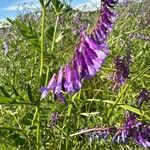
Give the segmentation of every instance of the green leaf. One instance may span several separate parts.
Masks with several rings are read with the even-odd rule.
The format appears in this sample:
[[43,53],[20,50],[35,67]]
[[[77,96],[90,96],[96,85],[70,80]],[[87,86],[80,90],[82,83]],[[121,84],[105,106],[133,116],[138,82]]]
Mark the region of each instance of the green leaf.
[[61,2],[58,0],[52,0],[52,7],[55,13],[57,14],[61,14],[65,7],[65,5]]
[[14,21],[9,18],[6,19],[12,24],[14,24]]
[[30,85],[28,83],[27,89],[28,93],[28,97],[31,102],[34,103],[35,101],[35,99],[32,93]]
[[123,108],[132,112],[139,115],[143,115],[143,112],[136,108],[128,105],[120,105],[119,107]]
[[70,116],[73,106],[71,103],[68,107],[67,117],[68,116]]
[[120,107],[130,111],[136,114],[143,116],[147,119],[150,120],[150,117],[147,115],[145,115],[145,112],[134,107],[127,105],[120,105]]
[[21,22],[18,20],[17,19],[15,20],[14,21],[8,18],[6,19],[12,24],[17,27],[21,35],[25,38],[26,38],[29,43],[35,47],[35,48],[40,49],[40,44],[39,40],[36,30],[37,29],[33,26],[35,25],[32,25],[31,21],[29,21],[27,26],[25,23]]
[[44,6],[44,1],[43,0],[39,0],[40,3],[43,8]]
[[46,3],[45,7],[48,7],[51,1],[52,0],[50,0]]
[[4,97],[0,97],[0,104],[7,104],[16,103],[16,101],[12,98]]
[[9,97],[10,98],[11,97],[7,91],[6,91],[4,87],[0,86],[0,89],[3,94],[5,97]]
[[55,42],[57,43],[59,42],[63,39],[64,35],[63,37],[63,32],[60,32],[60,33],[56,39]]
[[[123,108],[136,114],[141,115],[139,116],[143,116],[148,120],[150,120],[150,117],[149,116],[145,114],[145,112],[136,108],[131,106],[118,103],[117,106],[121,108]],[[116,103],[113,101],[108,100],[104,100],[101,102],[108,103],[113,105]]]
[[15,95],[18,96],[19,96],[19,95],[14,85],[12,85],[12,89],[13,89]]
[[54,31],[55,30],[54,26],[50,26],[46,33],[46,37],[51,41],[53,41]]
[[82,113],[80,114],[87,117],[97,115],[101,113],[99,112],[93,112],[89,113]]

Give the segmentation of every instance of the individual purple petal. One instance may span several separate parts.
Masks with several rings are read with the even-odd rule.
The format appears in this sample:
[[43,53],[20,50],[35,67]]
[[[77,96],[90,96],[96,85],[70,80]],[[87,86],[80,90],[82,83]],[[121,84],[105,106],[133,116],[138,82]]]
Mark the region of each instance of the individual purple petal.
[[98,26],[96,29],[95,27],[95,37],[96,35],[97,39],[101,39],[99,40],[105,42],[107,38],[107,34],[102,31]]
[[102,24],[110,31],[112,28],[113,24],[112,23],[106,14],[103,14],[102,17]]
[[48,87],[43,87],[41,88],[42,96],[41,94],[41,99],[43,99],[48,95],[49,91],[53,89],[56,85],[56,74],[53,74],[53,75],[47,86]]
[[91,59],[89,55],[88,56],[88,52],[87,54],[85,50],[83,53],[83,54],[86,64],[92,68],[95,68],[93,70],[95,71],[92,73],[95,73],[99,71],[100,65],[99,63],[95,63],[97,62],[92,60],[94,59]]
[[101,61],[105,60],[105,59],[107,56],[103,51],[99,50],[95,50],[97,54],[99,60],[103,60]]
[[72,71],[69,64],[67,64],[65,68],[65,83],[64,84],[65,90],[67,93],[71,93],[74,92],[73,82],[72,75]]
[[109,17],[114,17],[114,13],[107,7],[107,4],[103,4],[102,6],[101,13],[104,14],[104,13]]
[[105,0],[106,5],[110,7],[112,7],[119,1],[117,0]]
[[91,49],[98,49],[99,48],[97,44],[90,38],[84,33],[82,33],[83,39],[84,37],[85,42],[87,42],[87,43]]
[[58,99],[64,104],[66,103],[66,100],[62,93],[63,92],[59,92],[59,93],[54,94],[54,97]]
[[71,72],[73,72],[73,83],[74,91],[76,92],[80,90],[81,88],[81,81],[80,81],[77,69],[75,69]]
[[84,52],[84,58],[87,64],[92,67],[97,71],[95,72],[98,72],[101,66],[100,58],[99,60],[98,57],[92,58],[90,55],[90,53],[87,53],[86,49]]
[[62,89],[62,84],[63,74],[63,70],[61,66],[58,74],[58,75],[56,87],[55,87],[54,91],[55,95],[56,93],[60,93]]

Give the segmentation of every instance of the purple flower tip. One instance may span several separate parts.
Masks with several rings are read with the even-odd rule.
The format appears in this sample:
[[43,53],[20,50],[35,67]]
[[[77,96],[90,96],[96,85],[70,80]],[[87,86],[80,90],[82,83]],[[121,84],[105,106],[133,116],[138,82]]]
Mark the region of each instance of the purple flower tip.
[[143,88],[139,94],[137,102],[137,106],[140,108],[143,102],[146,102],[144,101],[148,102],[149,96],[149,91],[147,89]]

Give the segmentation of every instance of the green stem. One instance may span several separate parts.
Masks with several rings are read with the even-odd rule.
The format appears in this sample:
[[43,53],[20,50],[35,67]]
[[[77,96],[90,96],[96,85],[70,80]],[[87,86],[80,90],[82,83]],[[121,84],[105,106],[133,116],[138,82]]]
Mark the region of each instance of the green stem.
[[37,150],[40,150],[41,144],[41,140],[40,127],[40,104],[36,107],[37,117],[37,127],[36,138],[37,136],[36,140],[37,146]]
[[[59,15],[57,15],[55,25],[53,37],[51,49],[51,54],[54,50],[55,42],[56,38],[56,34],[59,20]],[[46,77],[45,86],[48,82],[49,70],[49,69],[48,67]]]
[[57,15],[55,25],[54,31],[52,44],[51,51],[52,52],[53,52],[56,38],[57,26],[58,28],[59,15]]
[[42,7],[42,19],[41,24],[42,22],[41,29],[41,58],[40,71],[40,78],[41,78],[43,73],[44,59],[45,43],[44,42],[45,38],[44,40],[45,36],[44,37],[45,31],[44,33],[45,29],[45,20],[46,8],[44,7]]
[[148,66],[148,67],[141,71],[141,72],[131,79],[131,80],[124,88],[119,94],[117,98],[112,107],[108,113],[108,114],[107,117],[108,115],[107,120],[109,120],[110,119],[115,108],[120,101],[122,97],[129,88],[130,86],[135,80],[137,78],[143,74],[150,69],[150,66]]
[[[45,45],[45,41],[44,43],[45,39],[45,23],[46,7],[44,6],[42,6],[42,13],[41,28],[41,57],[40,72],[40,78],[41,80],[43,73],[44,61]],[[41,111],[40,108],[41,101],[40,103],[40,99],[39,97],[39,101],[36,107],[35,117],[37,117],[37,123],[36,138],[36,144],[37,150],[40,150],[41,144],[41,140],[40,125],[40,115]],[[34,122],[34,117],[33,120]]]
[[16,102],[12,103],[8,103],[2,102],[4,103],[0,103],[0,105],[23,105],[36,106],[36,104],[32,103],[17,103],[19,102],[15,103]]
[[12,131],[16,131],[24,135],[28,141],[29,143],[29,145],[32,145],[30,144],[34,142],[28,137],[28,136],[23,129],[14,128],[8,127],[0,127],[0,130],[7,130]]

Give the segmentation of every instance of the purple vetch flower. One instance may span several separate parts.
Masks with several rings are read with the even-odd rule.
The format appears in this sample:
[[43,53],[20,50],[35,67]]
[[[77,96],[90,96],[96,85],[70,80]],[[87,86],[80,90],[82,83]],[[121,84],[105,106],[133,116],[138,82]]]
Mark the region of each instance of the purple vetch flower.
[[56,85],[56,80],[57,76],[58,75],[54,74],[53,75],[47,86],[48,87],[42,87],[40,90],[42,94],[41,97],[41,99],[43,99],[47,96],[49,91],[54,89],[54,88]]
[[150,40],[150,37],[146,35],[141,35],[137,33],[131,33],[130,35],[129,33],[129,38],[134,38],[143,40],[148,41]]
[[145,148],[150,148],[150,126],[149,126],[145,123],[139,122],[135,116],[135,115],[130,113],[129,112],[128,117],[121,128],[118,130],[117,135],[113,140],[119,142],[117,143],[124,142],[128,142],[129,140],[133,140],[138,144],[144,147]]
[[50,117],[50,127],[53,128],[54,128],[59,119],[59,116],[57,112],[53,112]]
[[149,96],[149,91],[144,88],[143,88],[139,94],[137,102],[137,106],[140,108],[143,102],[148,102]]
[[118,56],[116,57],[114,62],[116,71],[110,76],[111,81],[112,79],[113,84],[111,88],[113,91],[119,90],[117,89],[124,84],[129,77],[129,71],[130,73],[129,66],[130,62],[131,64],[131,55],[129,54],[125,55],[127,56],[122,57]]
[[108,36],[113,26],[114,20],[114,16],[113,10],[112,10],[117,1],[118,0],[107,0],[103,2],[102,2],[100,14],[101,14],[97,22],[97,24],[92,33],[88,35],[84,32],[80,32],[81,34],[81,38],[79,44],[75,48],[75,52],[72,58],[72,60],[63,67],[60,67],[59,73],[53,77],[52,78],[49,83],[47,87],[43,88],[42,91],[41,99],[45,98],[50,90],[52,91],[55,98],[59,98],[63,103],[65,103],[65,99],[63,95],[64,92],[68,93],[68,94],[77,92],[81,89],[83,80],[85,79],[89,79],[96,75],[96,73],[100,71],[102,65],[105,61],[106,58],[109,53],[109,47],[106,42]]
[[60,99],[62,103],[65,103],[65,99],[62,93],[63,87],[64,87],[63,82],[63,69],[61,66],[58,74],[56,86],[54,87],[53,91],[55,98],[56,98]]
[[[77,69],[75,65],[71,68],[69,64],[67,64],[65,70],[65,75],[66,77],[64,85],[65,90],[67,93],[71,93],[76,92],[81,88],[81,84],[78,73]],[[75,63],[74,61],[73,63]]]
[[76,15],[73,19],[73,24],[78,25],[80,24],[82,16],[82,13],[80,13],[76,14]]
[[107,137],[111,137],[111,142],[113,143],[122,144],[126,144],[130,141],[133,141],[139,145],[145,148],[150,148],[150,127],[147,123],[143,122],[139,122],[135,115],[131,113],[129,113],[128,112],[127,117],[122,125],[117,127],[112,127],[102,128],[98,127],[89,129],[83,129],[76,134],[72,134],[71,136],[76,135],[85,135],[90,141],[91,143],[94,139],[103,140],[106,142],[108,142],[110,138]]
[[80,35],[80,33],[84,31],[88,28],[89,24],[89,21],[84,21],[83,23],[82,18],[82,13],[78,13],[73,20],[73,27],[72,31],[74,35]]

